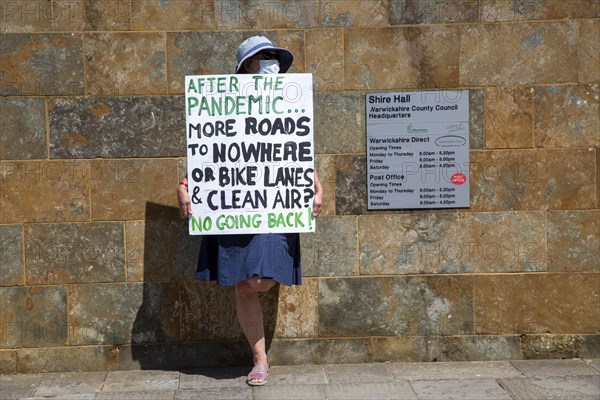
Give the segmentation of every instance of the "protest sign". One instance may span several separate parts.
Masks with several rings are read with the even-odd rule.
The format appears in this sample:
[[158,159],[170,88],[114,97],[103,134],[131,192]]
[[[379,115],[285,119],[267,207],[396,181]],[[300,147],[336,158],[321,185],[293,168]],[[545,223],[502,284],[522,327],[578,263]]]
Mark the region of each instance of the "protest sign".
[[283,74],[257,75],[223,75],[185,76],[185,99],[188,181],[193,213],[189,221],[189,233],[194,235],[225,234],[313,232],[315,227],[312,211],[314,191],[313,96],[311,74]]

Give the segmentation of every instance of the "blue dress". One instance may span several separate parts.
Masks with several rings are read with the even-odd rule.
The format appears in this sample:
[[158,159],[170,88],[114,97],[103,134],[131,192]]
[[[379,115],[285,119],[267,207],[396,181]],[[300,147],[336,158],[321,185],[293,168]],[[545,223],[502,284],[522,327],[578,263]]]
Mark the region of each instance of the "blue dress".
[[218,285],[231,286],[255,276],[273,279],[278,282],[288,286],[301,284],[300,243],[299,233],[289,233],[285,234],[259,234],[237,235],[222,235],[204,236],[202,239],[197,268],[196,280],[216,280]]

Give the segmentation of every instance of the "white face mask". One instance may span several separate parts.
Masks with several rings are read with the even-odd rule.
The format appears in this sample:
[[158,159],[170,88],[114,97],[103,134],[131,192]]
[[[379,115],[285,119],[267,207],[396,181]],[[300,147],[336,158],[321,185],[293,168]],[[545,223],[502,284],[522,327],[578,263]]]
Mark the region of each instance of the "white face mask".
[[280,69],[278,60],[260,60],[260,65],[259,69],[258,74],[275,74],[279,73]]

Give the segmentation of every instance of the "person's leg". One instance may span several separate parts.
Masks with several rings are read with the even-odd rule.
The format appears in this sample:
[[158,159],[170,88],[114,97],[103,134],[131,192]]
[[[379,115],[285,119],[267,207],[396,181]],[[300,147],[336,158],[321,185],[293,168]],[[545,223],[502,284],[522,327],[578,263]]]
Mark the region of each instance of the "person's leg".
[[252,350],[254,358],[254,365],[262,364],[268,365],[265,344],[264,326],[262,310],[259,299],[259,292],[267,292],[276,282],[270,279],[265,279],[254,277],[235,286],[235,295],[236,311],[238,320]]

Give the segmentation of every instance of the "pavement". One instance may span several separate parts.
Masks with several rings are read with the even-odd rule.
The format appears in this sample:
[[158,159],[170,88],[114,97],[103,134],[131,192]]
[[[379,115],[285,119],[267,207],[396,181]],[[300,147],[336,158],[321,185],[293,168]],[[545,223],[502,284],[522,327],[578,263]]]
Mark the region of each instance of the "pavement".
[[529,360],[413,363],[390,362],[386,363],[284,366],[272,366],[267,385],[260,387],[249,387],[244,381],[249,368],[217,368],[177,371],[147,370],[1,375],[0,380],[0,399],[43,400],[51,399],[72,400],[110,399],[129,400],[141,399],[196,400],[227,400],[248,399],[257,400],[328,399],[332,400],[435,399],[485,400],[489,399],[524,400],[551,399],[571,400],[578,399],[600,400],[600,359],[566,359],[562,360]]

